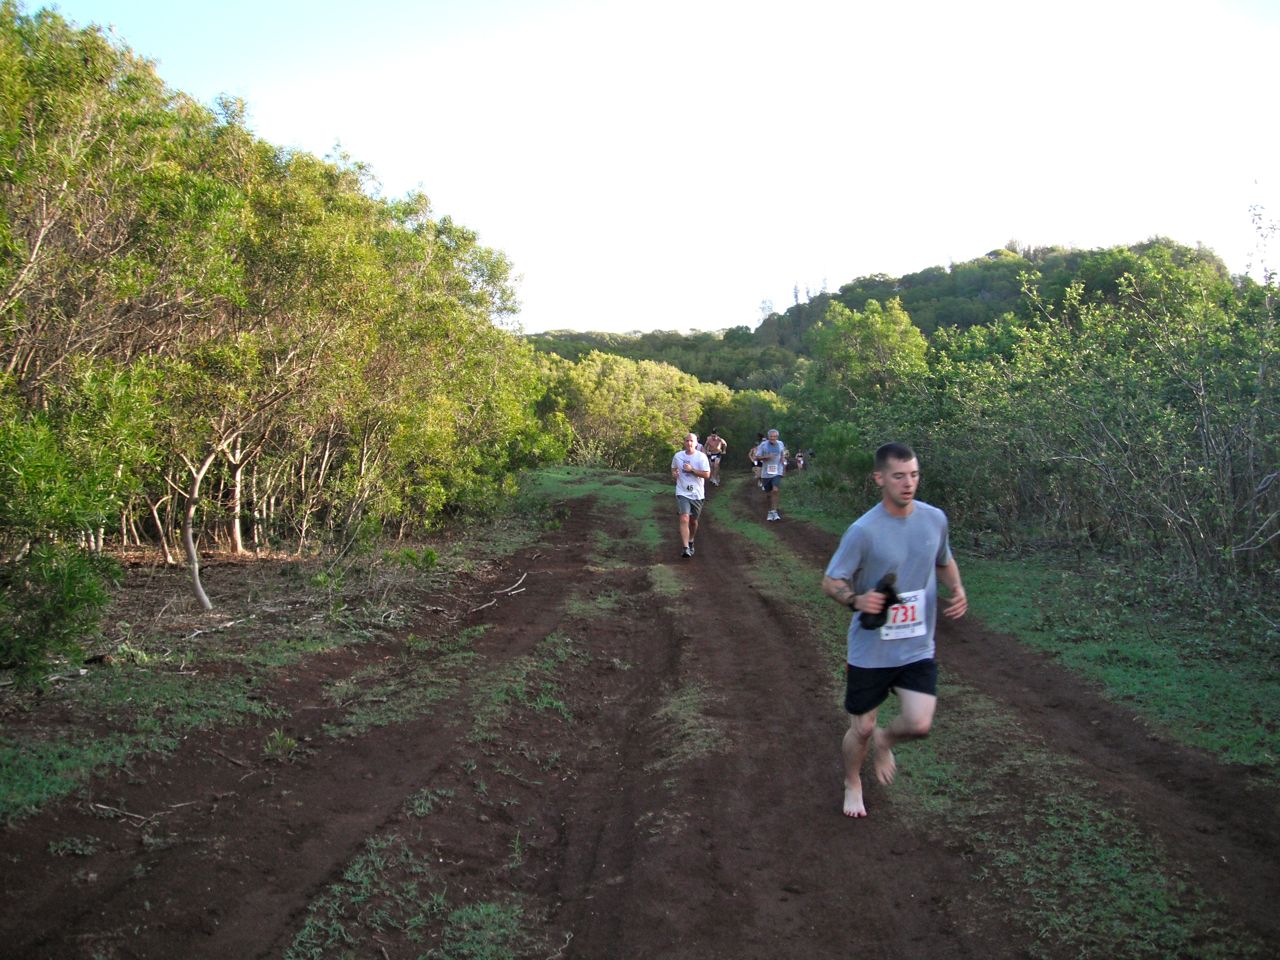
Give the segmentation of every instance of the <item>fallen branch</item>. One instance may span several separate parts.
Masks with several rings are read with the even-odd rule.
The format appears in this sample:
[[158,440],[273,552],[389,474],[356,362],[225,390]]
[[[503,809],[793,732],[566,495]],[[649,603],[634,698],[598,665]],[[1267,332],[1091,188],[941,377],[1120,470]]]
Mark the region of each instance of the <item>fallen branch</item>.
[[257,614],[252,614],[247,617],[232,621],[213,627],[200,629],[195,631],[183,639],[189,640],[206,633],[221,631],[256,618]]
[[211,752],[212,752],[226,760],[243,768],[249,768],[250,764],[230,756],[215,748],[210,748]]
[[556,960],[563,955],[564,951],[567,947],[573,938],[573,933],[571,932],[566,933],[564,942],[554,953],[549,955],[547,960]]
[[102,811],[137,820],[139,824],[144,824],[150,822],[155,819],[156,815],[146,816],[95,802],[90,802],[89,806],[97,810]]
[[492,591],[491,594],[507,594],[512,592],[527,578],[527,572],[525,572],[516,582],[509,587],[503,590]]
[[479,606],[472,609],[467,613],[471,614],[487,608],[496,604],[498,599],[494,599],[480,606]]

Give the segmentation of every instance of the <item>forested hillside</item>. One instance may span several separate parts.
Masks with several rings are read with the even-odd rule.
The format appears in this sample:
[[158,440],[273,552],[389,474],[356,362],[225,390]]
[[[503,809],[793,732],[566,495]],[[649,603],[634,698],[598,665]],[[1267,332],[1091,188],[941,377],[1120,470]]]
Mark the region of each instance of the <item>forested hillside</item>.
[[674,331],[628,334],[552,331],[527,337],[537,350],[576,360],[592,350],[668,363],[704,381],[722,383],[734,389],[779,389],[794,378],[799,358],[813,358],[816,348],[810,335],[834,302],[856,312],[870,301],[900,300],[915,326],[927,335],[944,328],[963,328],[995,322],[1008,314],[1028,318],[1035,307],[1025,293],[1028,282],[1035,284],[1039,299],[1060,308],[1072,284],[1080,284],[1080,296],[1088,302],[1119,302],[1122,278],[1140,261],[1155,254],[1182,268],[1198,264],[1225,280],[1229,275],[1227,268],[1210,250],[1189,248],[1160,237],[1138,244],[1108,249],[1027,248],[1012,244],[977,258],[945,268],[938,265],[896,278],[881,274],[860,277],[842,285],[835,294],[823,291],[797,301],[783,312],[770,311],[755,327],[735,326],[719,332],[678,333]]

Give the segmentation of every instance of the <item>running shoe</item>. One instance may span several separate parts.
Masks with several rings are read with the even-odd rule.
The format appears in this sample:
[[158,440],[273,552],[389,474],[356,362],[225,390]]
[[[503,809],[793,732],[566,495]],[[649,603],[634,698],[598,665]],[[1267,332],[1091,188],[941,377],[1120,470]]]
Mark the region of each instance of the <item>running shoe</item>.
[[689,547],[685,547],[682,551],[681,556],[683,558],[690,558],[694,555]]
[[688,547],[688,553],[691,558],[695,553],[695,545],[693,540],[690,540]]
[[767,513],[766,520],[769,521],[774,521],[776,518],[775,512],[771,510]]

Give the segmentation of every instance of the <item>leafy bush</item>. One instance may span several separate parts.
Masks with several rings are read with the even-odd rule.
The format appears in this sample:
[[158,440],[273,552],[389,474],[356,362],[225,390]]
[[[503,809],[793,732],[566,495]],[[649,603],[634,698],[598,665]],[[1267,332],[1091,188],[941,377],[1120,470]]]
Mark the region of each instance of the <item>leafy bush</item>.
[[0,566],[0,666],[14,669],[21,683],[35,683],[57,654],[76,660],[82,655],[81,639],[96,628],[102,611],[109,599],[108,584],[115,582],[119,575],[118,565],[110,559],[58,543],[36,544],[22,559]]

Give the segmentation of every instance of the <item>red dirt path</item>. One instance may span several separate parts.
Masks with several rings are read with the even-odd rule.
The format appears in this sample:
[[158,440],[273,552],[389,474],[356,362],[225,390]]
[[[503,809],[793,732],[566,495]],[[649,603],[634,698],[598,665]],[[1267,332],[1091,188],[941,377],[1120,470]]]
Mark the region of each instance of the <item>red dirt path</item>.
[[[337,880],[370,836],[396,834],[430,863],[451,897],[485,899],[516,889],[541,910],[539,956],[570,958],[922,958],[1023,956],[1024,933],[970,897],[972,865],[945,838],[921,833],[899,820],[877,786],[869,787],[870,818],[854,823],[840,816],[839,740],[845,724],[824,646],[796,633],[789,610],[753,589],[743,572],[759,555],[716,525],[716,513],[732,506],[716,492],[695,560],[679,561],[673,546],[656,559],[686,586],[674,614],[643,564],[600,564],[583,547],[598,530],[623,536],[622,521],[585,503],[574,508],[561,528],[536,547],[496,563],[471,597],[452,597],[456,625],[488,624],[475,649],[489,671],[510,663],[554,631],[576,637],[591,657],[565,674],[562,696],[575,718],[568,724],[548,714],[520,713],[493,743],[470,740],[470,681],[420,719],[339,741],[321,732],[338,715],[321,684],[403,653],[397,642],[318,655],[289,670],[271,696],[289,710],[288,733],[310,747],[303,759],[283,765],[262,760],[262,741],[274,724],[191,736],[170,758],[134,762],[127,772],[93,781],[86,794],[5,829],[0,864],[0,956],[19,958],[266,958],[283,956],[316,896]],[[944,668],[1019,714],[1025,727],[1092,768],[1115,804],[1131,810],[1260,941],[1280,948],[1280,924],[1271,903],[1280,888],[1280,842],[1276,795],[1209,757],[1167,742],[1056,665],[972,619],[943,627],[938,643]],[[678,764],[670,762],[673,730],[656,715],[672,693],[693,687],[712,695],[704,712],[723,732],[725,749]],[[769,529],[813,564],[815,587],[836,539],[787,519]],[[423,957],[436,942],[413,943],[392,929],[375,935],[352,956]],[[406,811],[405,800],[423,787],[452,792],[440,810],[421,820]],[[82,858],[50,856],[49,843],[86,834],[100,838],[98,853]],[[524,573],[526,591],[467,617],[462,612]],[[607,615],[574,612],[570,600],[585,595],[615,605]],[[655,491],[654,522],[675,537],[669,502]],[[132,814],[109,820],[93,815],[90,802]],[[750,490],[731,508],[758,512]],[[415,623],[419,636],[441,628]]]

